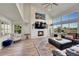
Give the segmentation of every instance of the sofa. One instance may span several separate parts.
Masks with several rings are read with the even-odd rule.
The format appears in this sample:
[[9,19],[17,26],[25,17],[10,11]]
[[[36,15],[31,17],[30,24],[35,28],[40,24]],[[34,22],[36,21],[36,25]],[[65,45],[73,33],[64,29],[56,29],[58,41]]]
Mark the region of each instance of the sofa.
[[20,34],[11,34],[11,36],[13,40],[14,43],[21,41],[22,37],[22,35]]
[[69,33],[65,35],[61,35],[63,36],[61,37],[72,41],[74,45],[75,44],[79,44],[79,38],[78,33]]
[[53,56],[67,56],[66,53],[58,49],[54,49],[53,51],[52,49]]
[[79,56],[79,44],[77,45],[76,45],[66,49],[66,54],[69,56]]
[[64,50],[62,50],[56,49],[52,50],[53,56],[79,56],[79,44],[74,46],[73,46]]

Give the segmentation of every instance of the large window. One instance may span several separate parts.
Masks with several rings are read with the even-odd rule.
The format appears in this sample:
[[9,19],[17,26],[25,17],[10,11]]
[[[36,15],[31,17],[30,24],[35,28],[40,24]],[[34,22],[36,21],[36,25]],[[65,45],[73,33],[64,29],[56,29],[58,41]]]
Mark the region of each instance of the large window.
[[53,24],[57,23],[57,18],[56,18],[54,19],[53,20]]
[[68,32],[69,28],[69,24],[62,24],[62,30],[64,30],[64,32]]
[[78,18],[78,13],[76,12],[71,12],[69,15],[69,19],[73,19]]
[[14,32],[20,34],[21,34],[22,27],[20,26],[22,25],[14,25]]
[[53,26],[54,32],[60,32],[61,26],[62,25],[55,25]]
[[2,30],[2,35],[6,35],[11,33],[11,25],[3,23],[1,25],[1,30],[2,28],[1,32]]
[[75,18],[78,18],[78,13],[76,12],[72,12],[66,15],[62,16],[62,21],[67,21],[72,19],[75,20]]
[[77,32],[78,24],[79,23],[75,22],[73,23],[64,24],[63,23],[62,28],[64,31],[64,32],[69,33],[76,33]]
[[53,19],[53,24],[56,24],[61,22],[61,17],[56,17],[58,18]]
[[72,12],[71,12],[67,14],[63,15],[59,17],[54,18],[53,23],[54,32],[58,32],[58,29],[61,28],[61,26],[59,26],[59,24],[62,25],[62,29],[60,29],[67,33],[76,33],[77,31],[78,25],[78,21],[77,23],[78,19],[76,18],[79,18],[78,12],[74,11]]
[[70,18],[69,17],[68,15],[64,15],[63,17],[62,15],[62,21],[66,21]]
[[70,23],[69,29],[70,33],[76,33],[77,32],[78,24],[77,22],[73,22],[75,23]]

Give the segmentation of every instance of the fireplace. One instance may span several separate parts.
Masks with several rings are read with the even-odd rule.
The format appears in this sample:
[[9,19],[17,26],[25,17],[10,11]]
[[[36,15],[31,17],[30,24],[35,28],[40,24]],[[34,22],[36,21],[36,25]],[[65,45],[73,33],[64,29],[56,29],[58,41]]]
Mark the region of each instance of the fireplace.
[[42,31],[38,31],[38,36],[43,36],[44,34],[44,32]]

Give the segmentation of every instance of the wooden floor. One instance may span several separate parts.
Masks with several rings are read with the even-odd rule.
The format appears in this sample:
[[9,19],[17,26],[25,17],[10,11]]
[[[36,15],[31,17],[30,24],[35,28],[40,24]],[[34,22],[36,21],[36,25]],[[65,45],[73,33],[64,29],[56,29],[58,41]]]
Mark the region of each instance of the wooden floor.
[[27,39],[16,43],[11,45],[11,46],[4,48],[0,50],[0,56],[53,56],[52,52],[50,52],[54,49],[56,49],[52,44],[51,46],[48,42],[48,39],[46,38],[39,38],[35,39]]

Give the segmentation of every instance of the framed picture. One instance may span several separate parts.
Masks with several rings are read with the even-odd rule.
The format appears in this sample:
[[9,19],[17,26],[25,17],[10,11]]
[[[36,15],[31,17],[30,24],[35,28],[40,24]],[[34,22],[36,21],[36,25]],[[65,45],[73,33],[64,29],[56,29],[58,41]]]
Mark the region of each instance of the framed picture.
[[40,19],[45,20],[45,14],[37,13],[35,13],[35,17],[36,19]]

